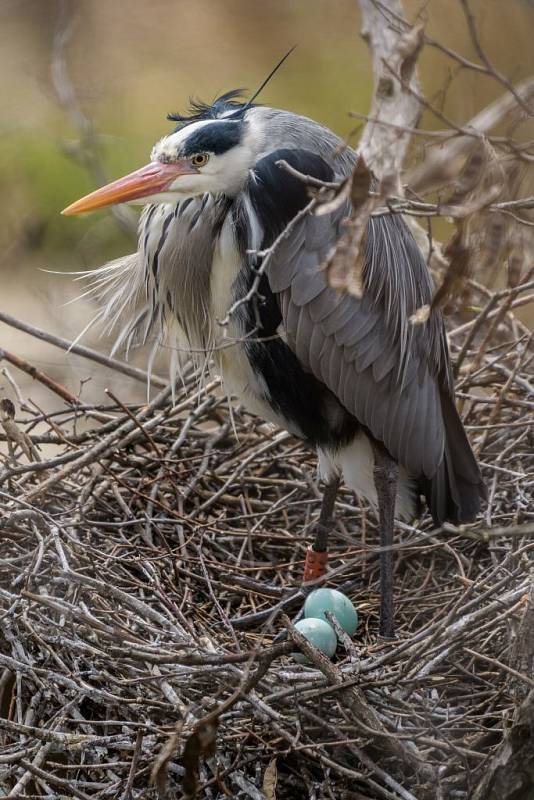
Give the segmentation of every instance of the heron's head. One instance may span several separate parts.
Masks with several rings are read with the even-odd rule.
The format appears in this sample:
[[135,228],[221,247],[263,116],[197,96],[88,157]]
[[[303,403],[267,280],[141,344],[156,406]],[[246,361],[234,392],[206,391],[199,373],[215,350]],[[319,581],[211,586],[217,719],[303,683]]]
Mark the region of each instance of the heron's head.
[[66,208],[62,214],[73,215],[120,203],[170,203],[205,193],[235,195],[243,185],[257,155],[260,137],[257,128],[249,118],[252,107],[232,101],[236,94],[232,91],[211,105],[195,104],[189,116],[173,115],[169,118],[179,123],[174,132],[157,142],[151,152],[150,163],[86,196]]

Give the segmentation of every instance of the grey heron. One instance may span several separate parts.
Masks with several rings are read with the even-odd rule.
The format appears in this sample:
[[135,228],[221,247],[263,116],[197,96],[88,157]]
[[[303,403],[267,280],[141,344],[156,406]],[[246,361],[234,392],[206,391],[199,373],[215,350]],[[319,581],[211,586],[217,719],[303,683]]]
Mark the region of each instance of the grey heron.
[[[95,274],[102,298],[102,317],[119,330],[118,343],[125,346],[154,337],[157,341],[186,342],[186,348],[212,356],[229,394],[238,397],[250,411],[302,438],[317,450],[320,474],[326,485],[308,571],[313,577],[323,569],[339,478],[379,510],[381,565],[380,633],[387,638],[394,634],[392,543],[394,518],[413,519],[424,497],[435,523],[472,521],[485,494],[482,479],[455,404],[450,362],[442,314],[436,309],[423,324],[411,325],[410,316],[431,299],[433,288],[427,265],[400,215],[372,216],[367,226],[361,298],[331,289],[321,266],[340,236],[351,209],[349,202],[322,216],[306,210],[309,198],[305,183],[278,163],[283,160],[297,171],[328,182],[350,175],[359,156],[328,129],[305,116],[244,101],[238,91],[230,91],[210,104],[193,103],[188,113],[168,115],[176,127],[153,146],[149,164],[75,202],[62,213],[71,215],[126,201],[142,204],[137,252],[103,267]],[[272,247],[256,293],[250,291],[263,256]],[[233,308],[226,328],[218,323]]]

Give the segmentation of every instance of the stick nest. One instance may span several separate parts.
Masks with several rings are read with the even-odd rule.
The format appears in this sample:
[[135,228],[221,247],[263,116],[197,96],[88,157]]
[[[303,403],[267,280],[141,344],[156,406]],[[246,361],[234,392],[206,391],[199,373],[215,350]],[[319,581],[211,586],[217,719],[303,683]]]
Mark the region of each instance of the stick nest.
[[[286,617],[261,613],[298,592],[310,527],[319,512],[320,496],[315,480],[315,456],[298,440],[274,430],[238,409],[231,424],[226,401],[216,380],[199,391],[192,379],[179,389],[174,405],[165,389],[146,407],[128,407],[115,403],[97,408],[59,408],[56,414],[17,417],[17,424],[48,457],[28,463],[19,446],[5,463],[2,478],[0,585],[0,787],[11,797],[145,798],[190,796],[245,799],[467,797],[477,783],[533,679],[521,676],[519,635],[529,589],[528,567],[534,529],[532,352],[530,334],[509,312],[519,300],[520,287],[494,294],[472,285],[471,303],[477,309],[456,322],[450,338],[453,360],[459,363],[458,402],[488,486],[489,502],[483,518],[473,525],[435,531],[427,517],[396,529],[397,641],[385,642],[378,639],[378,532],[375,514],[344,488],[339,493],[327,585],[346,589],[362,619],[352,642],[340,646],[333,663],[316,656],[309,667],[293,662],[292,628]],[[291,617],[303,603],[299,596],[284,607]],[[252,614],[253,629],[238,627]],[[281,631],[289,638],[272,642]]]

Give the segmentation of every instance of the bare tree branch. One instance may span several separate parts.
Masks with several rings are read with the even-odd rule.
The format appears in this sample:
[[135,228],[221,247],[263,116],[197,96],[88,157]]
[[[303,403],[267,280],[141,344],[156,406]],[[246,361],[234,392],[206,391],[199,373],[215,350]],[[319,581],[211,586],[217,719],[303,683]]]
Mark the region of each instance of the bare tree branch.
[[391,23],[386,11],[394,12],[398,16],[403,17],[403,9],[400,0],[387,0],[379,3],[374,0],[359,0],[362,16],[362,36],[369,45],[373,61],[374,91],[369,120],[362,134],[359,144],[359,150],[365,162],[380,180],[386,180],[393,193],[400,194],[401,190],[399,176],[410,140],[410,133],[405,129],[416,128],[421,114],[421,106],[415,96],[406,90],[399,77],[414,90],[420,91],[416,73],[416,62],[423,43],[423,26],[419,24],[412,28],[407,28],[401,35]]

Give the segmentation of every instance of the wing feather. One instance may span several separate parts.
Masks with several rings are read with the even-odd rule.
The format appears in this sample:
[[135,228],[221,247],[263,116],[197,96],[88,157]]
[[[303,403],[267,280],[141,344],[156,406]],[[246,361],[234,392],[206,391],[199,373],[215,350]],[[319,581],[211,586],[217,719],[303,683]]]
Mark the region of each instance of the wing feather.
[[297,330],[295,336],[295,352],[299,360],[303,363],[310,363],[310,342],[312,338],[314,327],[309,316],[305,308],[295,306],[296,312],[298,316]]
[[[337,332],[341,328],[347,323],[353,322],[353,304],[349,295],[344,295],[335,307],[335,313],[331,313],[321,320],[321,328],[325,336],[336,336]],[[320,279],[324,287],[324,275],[319,273]]]
[[309,351],[308,362],[312,373],[316,371],[324,339],[320,331],[315,325],[312,325],[312,332],[309,344]]
[[337,309],[343,299],[342,295],[327,286],[323,275],[323,291],[310,303],[309,308],[312,320],[316,323],[322,322]]
[[291,285],[291,300],[298,306],[308,305],[313,300],[324,290],[324,281],[319,270],[320,261],[315,253],[315,258],[308,258],[303,269],[295,274],[294,278]]

